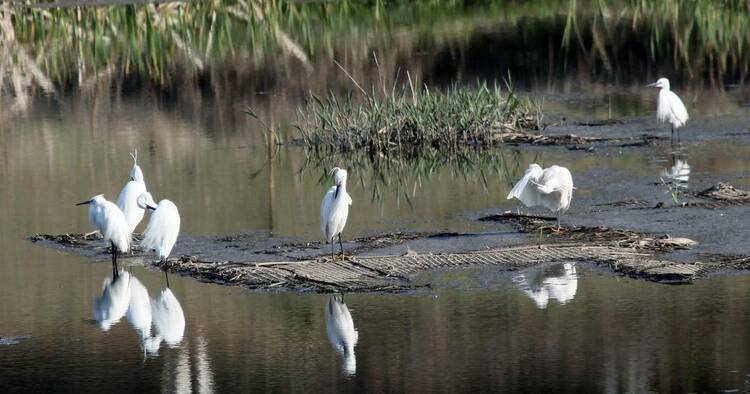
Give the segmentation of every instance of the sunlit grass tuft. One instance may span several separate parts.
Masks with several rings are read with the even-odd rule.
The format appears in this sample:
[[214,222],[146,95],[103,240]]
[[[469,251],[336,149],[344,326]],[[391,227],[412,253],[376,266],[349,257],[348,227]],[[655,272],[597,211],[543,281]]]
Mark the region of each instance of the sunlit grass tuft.
[[300,110],[298,127],[307,147],[348,151],[366,148],[373,154],[386,154],[393,151],[415,153],[425,148],[457,149],[468,145],[493,145],[499,132],[541,130],[542,119],[541,105],[535,100],[518,96],[510,87],[504,91],[499,86],[489,87],[484,83],[466,87],[455,86],[444,91],[414,90],[410,86],[386,95],[369,94],[362,100],[355,100],[351,95],[343,97],[332,95],[325,97],[312,96],[308,105]]

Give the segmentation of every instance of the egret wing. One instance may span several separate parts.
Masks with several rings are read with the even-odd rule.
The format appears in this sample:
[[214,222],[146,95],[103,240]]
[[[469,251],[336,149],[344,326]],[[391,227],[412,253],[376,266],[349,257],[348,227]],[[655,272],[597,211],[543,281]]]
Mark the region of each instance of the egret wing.
[[542,168],[536,164],[531,164],[525,172],[523,177],[516,183],[510,193],[508,194],[507,199],[517,198],[519,200],[528,207],[539,205],[537,187],[533,184],[538,182],[543,173]]
[[152,214],[147,227],[144,233],[144,237],[140,245],[149,250],[155,250],[160,258],[167,258],[171,252],[179,234],[180,226],[180,219],[179,212],[175,204],[168,200],[162,200]]
[[109,201],[105,201],[99,209],[99,228],[105,241],[113,242],[122,253],[127,252],[129,248],[130,236],[129,227],[122,211],[113,203]]
[[681,99],[673,92],[669,91],[666,96],[667,98],[672,117],[676,120],[675,127],[680,127],[686,123],[689,117],[687,110]]
[[[324,196],[321,204],[320,215],[320,224],[321,232],[327,237],[327,232],[326,230],[328,222],[329,215],[331,211],[335,196],[336,187],[334,186],[328,190]],[[331,240],[328,237],[327,240]]]

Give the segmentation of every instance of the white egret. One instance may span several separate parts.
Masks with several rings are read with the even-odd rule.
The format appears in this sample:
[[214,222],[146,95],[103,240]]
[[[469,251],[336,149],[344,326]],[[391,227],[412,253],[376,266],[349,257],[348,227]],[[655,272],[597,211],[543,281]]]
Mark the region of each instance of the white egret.
[[348,308],[344,302],[342,297],[336,296],[332,296],[329,300],[326,309],[326,322],[328,338],[335,350],[344,357],[344,363],[343,367],[347,374],[352,375],[356,372],[356,357],[354,352],[354,348],[358,341],[358,332],[354,327],[353,320]]
[[531,298],[539,309],[545,309],[550,299],[556,300],[562,305],[574,299],[577,291],[577,278],[575,265],[570,263],[563,263],[555,266],[548,270],[542,267],[529,270],[516,278],[516,282],[521,286],[521,290],[530,298]]
[[120,193],[117,200],[117,205],[123,213],[128,224],[129,232],[132,233],[141,221],[145,213],[144,209],[138,205],[137,200],[138,197],[147,191],[144,183],[134,180],[130,180],[124,187]]
[[[148,209],[152,211],[141,245],[144,249],[155,251],[158,257],[162,262],[166,262],[175,244],[179,234],[181,220],[177,206],[169,200],[165,199],[161,200],[158,205],[154,201],[150,193],[146,192],[139,196],[137,200],[138,206],[144,209]],[[165,269],[165,278],[167,274]]]
[[671,125],[672,139],[676,130],[678,130],[678,139],[679,137],[679,128],[683,126],[687,121],[689,117],[686,107],[681,100],[674,92],[670,91],[670,81],[666,78],[660,78],[654,83],[647,85],[647,87],[655,87],[660,88],[657,104],[657,120],[663,123],[668,123]]
[[136,149],[134,152],[130,154],[133,159],[133,167],[131,168],[130,175],[131,180],[142,183],[145,188],[145,179],[143,173],[141,169],[137,164],[137,160],[138,154]]
[[130,276],[127,272],[123,271],[113,279],[108,277],[104,280],[102,288],[102,295],[96,298],[94,304],[94,316],[97,323],[102,330],[107,331],[123,317],[128,310],[130,298]]
[[346,170],[335,167],[329,172],[333,175],[335,185],[330,188],[324,196],[321,204],[320,217],[320,222],[321,230],[326,239],[326,243],[331,242],[332,246],[332,258],[334,258],[335,250],[335,237],[338,236],[342,258],[344,254],[341,234],[346,224],[350,205],[352,205],[352,200],[346,190],[346,186],[347,174]]
[[120,209],[113,203],[107,200],[100,194],[86,201],[76,204],[77,205],[89,205],[88,212],[90,223],[99,230],[103,237],[105,242],[110,242],[112,249],[112,256],[113,276],[116,278],[118,274],[117,261],[117,254],[118,250],[123,253],[129,251],[130,238],[130,234],[128,225],[124,215]]
[[507,197],[508,200],[515,198],[519,200],[527,207],[542,206],[557,214],[558,229],[560,226],[560,217],[562,213],[568,210],[572,199],[572,192],[574,188],[571,173],[567,168],[556,165],[543,169],[537,164],[533,162],[525,172],[523,177],[515,185]]

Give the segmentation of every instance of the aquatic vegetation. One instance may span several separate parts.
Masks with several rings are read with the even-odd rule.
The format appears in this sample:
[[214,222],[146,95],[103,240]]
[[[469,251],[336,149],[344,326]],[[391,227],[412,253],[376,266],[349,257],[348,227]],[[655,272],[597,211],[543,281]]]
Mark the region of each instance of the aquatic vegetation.
[[360,101],[349,95],[341,97],[332,94],[324,98],[313,95],[308,105],[300,110],[298,127],[306,146],[321,149],[331,148],[343,151],[349,151],[367,148],[372,155],[395,152],[411,154],[427,147],[454,150],[461,146],[472,145],[491,145],[495,143],[497,134],[506,131],[540,130],[542,126],[541,105],[534,99],[517,96],[510,86],[505,93],[498,86],[488,87],[485,83],[467,87],[454,86],[444,91],[432,91],[427,88],[415,89],[412,83],[407,88],[389,92],[384,90],[380,95],[374,88],[370,94],[360,87],[361,92],[365,97]]

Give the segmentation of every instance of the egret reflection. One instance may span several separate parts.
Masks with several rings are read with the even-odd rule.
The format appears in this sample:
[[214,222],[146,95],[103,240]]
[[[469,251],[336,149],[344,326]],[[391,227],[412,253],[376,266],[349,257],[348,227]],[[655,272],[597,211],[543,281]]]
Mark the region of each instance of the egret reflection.
[[113,325],[117,324],[120,320],[128,311],[130,299],[130,285],[131,279],[130,274],[124,271],[120,271],[119,275],[115,276],[114,279],[107,277],[103,282],[102,295],[96,298],[94,304],[94,316],[98,326],[104,331],[108,331]]
[[559,304],[565,304],[574,299],[577,289],[577,279],[575,264],[569,263],[562,263],[551,266],[544,266],[532,268],[517,276],[514,281],[527,296],[532,299],[539,309],[546,309],[550,299],[556,300]]
[[343,356],[343,369],[346,374],[353,375],[356,373],[356,358],[354,350],[358,340],[358,333],[355,329],[351,315],[347,306],[343,300],[343,296],[333,295],[329,300],[326,309],[326,319],[327,333],[329,340],[336,351]]
[[668,169],[662,170],[661,175],[662,179],[682,188],[687,188],[691,172],[691,167],[687,161],[672,154],[672,166]]
[[147,354],[156,355],[163,342],[172,347],[179,345],[183,339],[185,328],[185,317],[180,303],[169,288],[162,289],[155,299],[150,298],[147,288],[133,275],[125,271],[121,271],[113,280],[109,277],[104,280],[102,295],[96,298],[94,304],[94,313],[97,324],[103,331],[107,331],[120,321],[122,317],[127,315],[128,321],[137,332],[143,349]]

